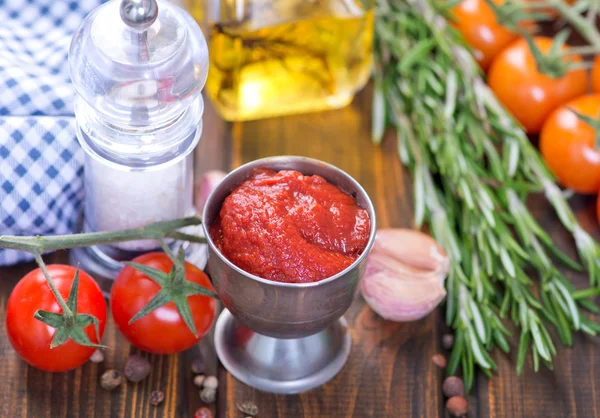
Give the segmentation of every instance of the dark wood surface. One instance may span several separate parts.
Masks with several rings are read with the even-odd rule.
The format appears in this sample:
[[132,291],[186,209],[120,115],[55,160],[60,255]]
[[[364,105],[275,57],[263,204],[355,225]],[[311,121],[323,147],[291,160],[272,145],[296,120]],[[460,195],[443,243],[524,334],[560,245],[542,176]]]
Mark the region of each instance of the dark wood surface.
[[[89,364],[68,373],[50,374],[34,370],[19,359],[5,337],[4,312],[10,291],[20,277],[36,266],[29,264],[0,269],[0,418],[31,417],[128,417],[191,417],[202,404],[192,382],[191,361],[202,352],[212,373],[217,373],[220,380],[217,404],[212,406],[218,418],[243,418],[235,403],[252,400],[259,406],[261,418],[290,418],[445,417],[444,399],[441,393],[442,371],[431,363],[431,355],[444,352],[440,345],[441,334],[445,332],[441,309],[422,320],[406,324],[394,324],[378,317],[358,298],[346,314],[352,330],[353,346],[348,363],[339,375],[321,388],[300,395],[278,396],[258,392],[238,382],[217,364],[211,339],[206,337],[199,346],[175,356],[148,356],[152,364],[152,372],[148,379],[136,385],[126,383],[112,393],[106,392],[98,386],[99,375],[108,368],[122,368],[128,355],[136,351],[118,333],[110,319],[103,342],[110,347],[103,364]],[[341,110],[252,122],[231,124],[220,121],[209,104],[206,111],[204,135],[196,153],[196,174],[215,168],[230,169],[250,160],[270,155],[291,154],[315,157],[336,165],[356,178],[371,196],[376,207],[379,227],[412,227],[412,217],[410,180],[399,161],[393,138],[388,138],[380,148],[370,144],[370,93],[366,91],[359,95],[351,106]],[[553,373],[544,370],[537,374],[528,369],[518,378],[514,371],[514,357],[495,354],[500,368],[492,380],[479,375],[470,400],[470,417],[574,417],[583,418],[600,417],[600,339],[577,336],[573,348],[560,347]],[[572,244],[543,200],[530,202],[543,225],[566,251],[572,252]],[[573,201],[580,219],[598,238],[593,200],[580,198]],[[165,391],[166,399],[162,406],[154,407],[149,404],[149,392],[159,389]],[[48,257],[51,262],[66,262],[66,253],[58,253]]]

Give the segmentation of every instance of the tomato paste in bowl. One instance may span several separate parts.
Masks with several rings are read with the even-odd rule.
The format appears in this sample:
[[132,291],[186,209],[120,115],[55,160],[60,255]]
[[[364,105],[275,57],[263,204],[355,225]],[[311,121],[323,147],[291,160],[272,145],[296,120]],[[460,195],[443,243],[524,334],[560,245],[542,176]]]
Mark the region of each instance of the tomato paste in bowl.
[[210,226],[210,235],[215,245],[226,258],[244,271],[269,280],[290,283],[306,283],[319,281],[337,274],[351,265],[363,252],[367,246],[371,232],[371,225],[367,210],[359,206],[351,196],[318,175],[306,175],[294,170],[276,171],[260,168],[254,170],[251,175],[232,191],[224,200],[219,215]]

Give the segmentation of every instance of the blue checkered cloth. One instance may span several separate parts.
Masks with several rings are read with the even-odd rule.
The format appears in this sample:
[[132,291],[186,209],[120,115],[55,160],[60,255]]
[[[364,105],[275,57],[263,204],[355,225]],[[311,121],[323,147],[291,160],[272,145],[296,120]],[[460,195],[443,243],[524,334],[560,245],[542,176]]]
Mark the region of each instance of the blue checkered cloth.
[[[64,234],[72,232],[80,213],[83,196],[83,153],[75,137],[75,123],[73,115],[74,90],[69,79],[67,56],[72,34],[88,13],[100,4],[102,0],[0,0],[0,235]],[[31,259],[26,253],[0,249],[0,265],[7,265]]]

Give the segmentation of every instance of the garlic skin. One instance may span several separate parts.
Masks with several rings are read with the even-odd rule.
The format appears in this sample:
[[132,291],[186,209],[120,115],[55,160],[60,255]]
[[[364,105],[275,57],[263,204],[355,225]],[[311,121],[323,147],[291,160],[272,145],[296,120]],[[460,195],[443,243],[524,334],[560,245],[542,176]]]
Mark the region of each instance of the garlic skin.
[[366,272],[361,284],[361,292],[365,300],[374,311],[385,319],[398,322],[414,321],[423,318],[433,310],[446,296],[444,282],[449,270],[450,260],[441,246],[430,236],[419,231],[407,229],[380,229],[377,233],[373,248],[368,256]]
[[210,194],[223,179],[227,175],[224,171],[218,170],[213,170],[207,172],[200,177],[196,182],[194,186],[195,190],[195,206],[199,214],[201,214],[203,210],[207,200]]

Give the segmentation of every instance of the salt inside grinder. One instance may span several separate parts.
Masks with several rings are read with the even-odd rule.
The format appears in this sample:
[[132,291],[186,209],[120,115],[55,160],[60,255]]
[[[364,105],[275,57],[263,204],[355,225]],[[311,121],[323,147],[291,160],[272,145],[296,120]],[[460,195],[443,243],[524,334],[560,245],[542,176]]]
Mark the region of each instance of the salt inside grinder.
[[[201,94],[208,71],[208,53],[205,38],[195,21],[182,9],[166,2],[151,0],[113,0],[97,8],[89,15],[75,33],[69,50],[69,63],[72,81],[78,94],[75,106],[77,137],[85,152],[84,173],[85,197],[83,231],[102,231],[138,227],[156,221],[174,219],[194,214],[193,199],[193,151],[199,140],[202,129],[203,100]],[[74,260],[82,263],[82,267],[102,277],[113,278],[122,266],[120,262],[158,247],[157,242],[144,240],[77,250],[72,253]],[[194,254],[188,248],[188,258]]]

